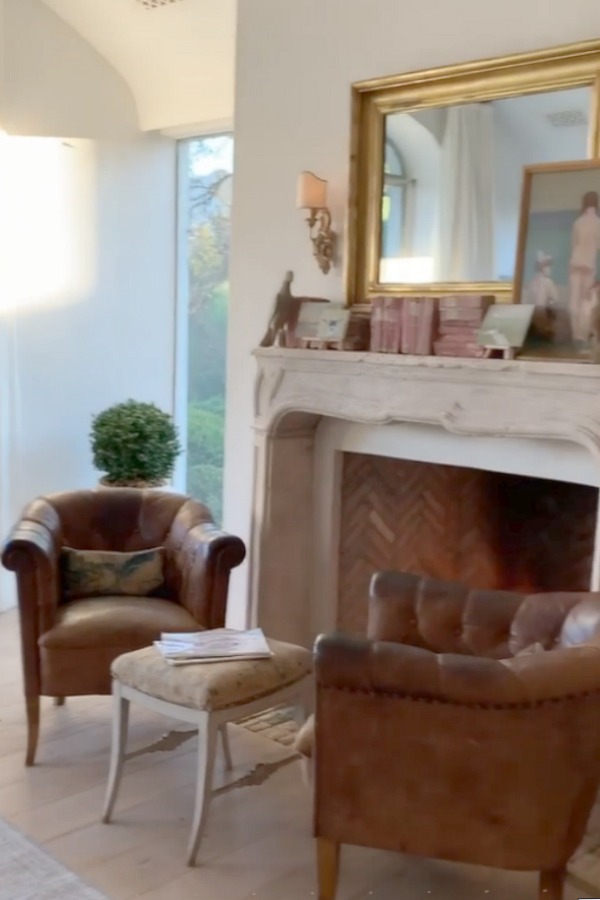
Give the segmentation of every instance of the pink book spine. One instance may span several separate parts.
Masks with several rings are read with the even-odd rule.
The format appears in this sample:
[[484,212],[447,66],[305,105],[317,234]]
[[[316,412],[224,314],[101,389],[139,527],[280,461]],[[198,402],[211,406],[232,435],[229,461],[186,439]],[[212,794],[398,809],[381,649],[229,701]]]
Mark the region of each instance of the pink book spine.
[[421,301],[411,298],[407,298],[404,303],[401,348],[403,354],[411,354],[415,352],[417,327],[417,320],[419,313],[419,306]]
[[433,338],[434,320],[437,304],[436,300],[432,298],[427,298],[421,301],[421,312],[419,320],[416,353],[419,355],[431,355],[433,346]]
[[454,296],[441,297],[439,301],[440,310],[453,309],[457,308],[466,309],[485,309],[494,302],[495,298],[488,295],[452,295]]
[[440,309],[440,321],[445,324],[450,322],[467,323],[471,325],[480,325],[483,320],[484,314],[484,310],[472,309],[457,308],[451,309]]
[[462,357],[480,357],[484,355],[484,349],[476,344],[471,342],[466,342],[462,344],[445,344],[437,340],[434,344],[434,349],[435,355],[441,356]]
[[381,352],[383,347],[383,310],[384,297],[377,297],[373,299],[371,309],[371,323],[370,346],[371,352]]
[[439,333],[450,335],[461,334],[476,335],[480,328],[480,324],[476,324],[460,322],[441,322],[438,329]]
[[404,303],[402,337],[402,352],[407,354],[426,355],[431,353],[433,337],[434,318],[436,302],[433,298],[425,298],[419,299],[407,298]]
[[451,340],[446,340],[443,338],[435,342],[441,347],[446,347],[450,349],[455,348],[461,348],[465,346],[478,346],[476,341],[470,338],[466,338],[458,340],[453,339]]
[[478,331],[478,329],[472,329],[466,328],[449,331],[442,327],[439,328],[439,336],[449,342],[452,341],[463,341],[468,340],[476,342]]
[[402,318],[403,298],[386,298],[384,304],[383,327],[383,346],[384,352],[395,353],[399,353],[401,349],[402,335]]
[[476,336],[470,335],[461,336],[457,335],[443,335],[437,338],[437,342],[449,346],[470,344],[469,345],[477,346],[478,342]]

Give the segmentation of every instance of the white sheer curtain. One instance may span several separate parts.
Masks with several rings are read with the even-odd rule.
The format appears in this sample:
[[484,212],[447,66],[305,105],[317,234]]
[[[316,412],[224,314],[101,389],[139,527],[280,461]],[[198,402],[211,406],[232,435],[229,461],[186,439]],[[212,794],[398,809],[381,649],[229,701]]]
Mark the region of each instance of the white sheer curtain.
[[[16,485],[18,481],[19,469],[20,398],[18,381],[17,324],[15,313],[0,299],[0,541],[4,540],[13,524],[17,509]],[[0,612],[15,604],[15,576],[0,566]]]
[[494,169],[493,110],[492,105],[480,103],[449,108],[442,146],[441,163],[441,190],[438,225],[436,261],[436,279],[442,281],[487,281],[495,279],[494,222],[495,208]]
[[[8,139],[0,130],[0,542],[3,542],[13,524],[18,505],[17,488],[20,468],[19,453],[20,413],[20,395],[18,379],[17,318],[12,280],[9,276],[12,228],[9,197],[12,175]],[[0,566],[0,612],[14,605],[16,597],[15,575]]]

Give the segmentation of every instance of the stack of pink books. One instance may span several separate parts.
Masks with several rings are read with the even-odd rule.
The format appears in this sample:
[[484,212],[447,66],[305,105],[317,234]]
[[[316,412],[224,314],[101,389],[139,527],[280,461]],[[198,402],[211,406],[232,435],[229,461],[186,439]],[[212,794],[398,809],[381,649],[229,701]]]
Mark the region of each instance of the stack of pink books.
[[397,353],[401,352],[403,298],[393,297],[377,297],[372,300],[371,313],[371,323],[370,346],[371,352],[390,353]]
[[404,301],[403,310],[401,349],[403,354],[430,355],[432,351],[437,307],[437,299],[430,297],[422,297],[418,298],[406,297]]
[[439,320],[438,337],[434,344],[434,353],[439,356],[476,357],[482,357],[485,351],[477,342],[477,335],[488,308],[494,301],[494,297],[483,295],[457,295],[439,298]]

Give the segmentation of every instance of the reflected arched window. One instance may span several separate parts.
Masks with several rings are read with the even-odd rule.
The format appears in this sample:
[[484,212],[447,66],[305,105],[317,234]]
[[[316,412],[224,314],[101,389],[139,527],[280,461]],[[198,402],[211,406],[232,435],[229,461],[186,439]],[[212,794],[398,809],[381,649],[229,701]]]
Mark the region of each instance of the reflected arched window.
[[409,251],[409,229],[407,225],[407,210],[408,192],[412,182],[408,174],[401,154],[396,144],[391,138],[387,137],[385,141],[384,172],[384,178],[382,202],[382,239],[381,254],[383,258],[394,258],[406,255]]

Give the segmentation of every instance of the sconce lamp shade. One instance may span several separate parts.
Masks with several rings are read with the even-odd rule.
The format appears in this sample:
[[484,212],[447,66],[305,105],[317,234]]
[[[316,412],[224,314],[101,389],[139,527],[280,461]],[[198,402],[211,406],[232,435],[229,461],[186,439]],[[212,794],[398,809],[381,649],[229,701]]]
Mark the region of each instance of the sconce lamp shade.
[[304,171],[298,176],[297,193],[297,207],[300,209],[324,209],[327,205],[327,181],[318,177],[312,172]]

